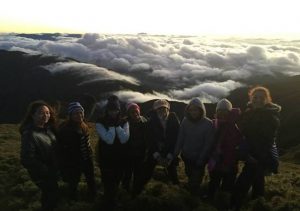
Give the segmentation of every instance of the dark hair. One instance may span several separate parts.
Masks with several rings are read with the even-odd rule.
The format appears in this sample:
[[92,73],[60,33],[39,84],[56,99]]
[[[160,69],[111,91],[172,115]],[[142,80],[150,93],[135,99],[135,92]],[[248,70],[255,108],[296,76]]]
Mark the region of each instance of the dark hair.
[[27,109],[27,111],[22,122],[21,123],[19,128],[19,132],[22,133],[27,126],[34,123],[33,122],[32,116],[40,107],[45,106],[49,109],[50,113],[50,117],[48,122],[47,125],[48,125],[53,129],[57,128],[56,127],[56,116],[54,111],[52,107],[44,101],[38,100],[40,101],[35,101],[31,103],[30,104]]
[[266,97],[267,103],[271,103],[272,101],[271,95],[269,89],[265,87],[261,86],[257,86],[252,88],[251,88],[248,93],[248,94],[250,101],[251,101],[254,94],[259,91],[264,93]]

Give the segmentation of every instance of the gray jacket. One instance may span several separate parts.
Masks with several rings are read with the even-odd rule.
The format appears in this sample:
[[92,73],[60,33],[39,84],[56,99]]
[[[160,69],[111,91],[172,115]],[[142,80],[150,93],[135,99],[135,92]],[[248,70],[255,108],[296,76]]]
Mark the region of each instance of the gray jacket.
[[206,112],[204,104],[200,100],[199,98],[193,98],[190,102],[186,108],[186,111],[191,105],[195,105],[204,112],[201,118],[196,120],[192,119],[187,112],[185,112],[185,116],[180,126],[180,129],[174,153],[175,157],[181,153],[183,157],[191,161],[195,162],[196,165],[205,165],[210,152],[213,145],[214,139],[214,131],[212,121],[206,117]]

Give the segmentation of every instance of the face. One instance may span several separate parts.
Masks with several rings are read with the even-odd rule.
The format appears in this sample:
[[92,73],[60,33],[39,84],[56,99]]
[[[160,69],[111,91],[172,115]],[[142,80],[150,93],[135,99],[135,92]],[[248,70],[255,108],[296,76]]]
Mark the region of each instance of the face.
[[156,111],[159,118],[163,119],[167,119],[167,118],[169,114],[169,109],[165,107],[161,107],[156,110]]
[[202,113],[200,109],[198,109],[200,108],[194,105],[190,105],[188,109],[188,112],[192,119],[197,119],[202,117]]
[[251,97],[251,101],[254,108],[260,108],[264,107],[267,103],[267,99],[266,94],[262,91],[256,91],[256,93],[255,91]]
[[118,110],[108,110],[108,115],[112,118],[117,118],[117,116],[118,116],[120,111]]
[[84,113],[82,111],[78,110],[79,111],[75,111],[71,113],[70,118],[73,122],[80,123],[82,123],[84,119]]
[[133,120],[136,121],[140,120],[140,114],[138,110],[136,109],[130,109],[128,112],[129,117]]
[[50,117],[50,111],[48,107],[46,106],[40,106],[32,116],[33,122],[35,126],[40,127],[44,127],[45,124],[49,121]]
[[218,119],[225,120],[227,119],[229,115],[229,111],[228,110],[224,110],[220,109],[221,110],[217,110],[216,114],[216,118]]

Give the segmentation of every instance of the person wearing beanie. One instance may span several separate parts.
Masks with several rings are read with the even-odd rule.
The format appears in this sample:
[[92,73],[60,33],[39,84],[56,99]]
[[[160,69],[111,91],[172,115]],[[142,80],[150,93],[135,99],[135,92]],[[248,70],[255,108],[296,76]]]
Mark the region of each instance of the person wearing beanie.
[[213,119],[213,123],[215,131],[215,137],[214,146],[207,166],[210,178],[207,197],[210,199],[213,199],[216,191],[220,190],[225,191],[230,193],[233,189],[236,176],[238,172],[238,159],[236,149],[242,141],[243,137],[236,123],[240,115],[240,109],[236,108],[232,108],[231,102],[226,99],[222,99],[217,103],[216,110],[215,119]]
[[121,104],[117,96],[113,95],[108,97],[104,115],[96,121],[96,131],[99,137],[98,145],[97,150],[97,158],[101,173],[101,178],[103,183],[104,191],[104,206],[105,210],[113,210],[116,204],[116,199],[118,188],[123,176],[127,159],[128,151],[128,141],[130,132],[129,129],[129,124],[127,119],[123,118],[121,114]]
[[68,184],[69,188],[69,196],[71,200],[77,200],[78,196],[77,188],[82,173],[85,176],[88,188],[88,197],[92,200],[94,200],[96,196],[96,188],[94,172],[94,166],[91,146],[90,143],[90,137],[88,125],[84,122],[84,109],[79,102],[71,102],[68,107],[68,116],[67,120],[62,123],[59,128],[58,133],[58,144],[57,144],[60,169],[62,176],[63,180]]
[[199,98],[193,98],[185,108],[185,116],[181,123],[178,137],[176,145],[174,152],[174,157],[180,154],[185,166],[185,172],[188,178],[188,185],[189,191],[193,194],[199,194],[200,188],[204,174],[205,167],[213,145],[213,141],[214,133],[212,121],[206,117],[206,110],[204,105]]
[[249,102],[246,109],[242,115],[239,124],[241,131],[245,138],[243,142],[239,147],[243,154],[244,166],[236,181],[231,200],[231,210],[240,210],[243,201],[246,197],[249,190],[252,186],[252,199],[256,199],[260,197],[264,197],[265,189],[265,176],[274,173],[278,173],[278,167],[279,163],[276,142],[277,135],[280,124],[280,116],[281,106],[278,105],[272,102],[270,91],[264,87],[259,86],[252,88],[249,92]]
[[[131,192],[132,197],[137,196],[143,189],[143,172],[144,164],[146,149],[146,127],[147,119],[140,114],[140,107],[135,103],[128,103],[126,107],[127,117],[129,122],[130,130],[130,135],[128,143],[129,144],[128,157],[127,163],[124,176],[122,183],[123,188]],[[130,186],[132,177],[133,179],[132,184],[132,188],[130,191]]]
[[145,164],[145,183],[147,183],[151,178],[156,165],[158,164],[161,165],[167,169],[169,179],[170,179],[173,184],[179,184],[178,176],[177,174],[178,158],[173,156],[173,153],[176,142],[180,124],[177,116],[175,112],[170,112],[170,105],[168,101],[159,99],[153,103],[153,110],[150,112],[149,119],[147,126],[147,150],[148,150],[146,163]]

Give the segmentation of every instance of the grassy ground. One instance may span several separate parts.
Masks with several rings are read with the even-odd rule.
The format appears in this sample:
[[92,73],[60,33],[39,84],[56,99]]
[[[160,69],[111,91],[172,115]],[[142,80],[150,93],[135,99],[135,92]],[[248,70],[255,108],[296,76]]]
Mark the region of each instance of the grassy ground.
[[[0,209],[6,211],[23,210],[21,211],[38,210],[40,207],[40,193],[37,187],[31,181],[26,171],[20,164],[19,158],[20,146],[20,138],[17,129],[18,125],[10,125],[2,124],[0,127]],[[184,174],[182,161],[179,167],[179,178],[181,182],[181,186],[174,186],[165,181],[165,175],[162,169],[157,168],[155,174],[154,179],[147,185],[145,191],[138,197],[132,200],[126,191],[121,189],[118,196],[121,205],[116,210],[135,211],[133,210],[157,211],[161,210],[180,211],[187,211],[192,210],[196,211],[207,210],[219,210],[227,204],[229,199],[229,195],[221,192],[217,194],[215,200],[211,202],[204,201],[198,196],[193,196],[184,188],[186,183],[186,178]],[[294,164],[290,162],[289,156],[285,156],[280,166],[280,173],[266,178],[266,195],[265,199],[258,199],[254,201],[246,200],[243,210],[253,210],[257,211],[272,210],[284,211],[293,210],[300,210],[300,165]],[[86,187],[83,178],[79,185],[79,192],[80,196],[78,202],[71,202],[65,199],[66,186],[60,181],[60,202],[57,211],[78,211],[101,210],[101,206],[103,193],[99,169],[95,166],[98,190],[97,200],[93,203],[89,202],[86,196]],[[97,139],[95,132],[92,129],[92,145],[95,147]],[[203,186],[203,190],[205,190],[209,178],[205,175]]]

